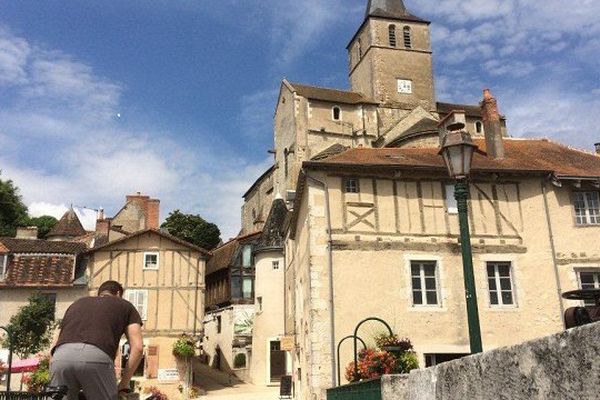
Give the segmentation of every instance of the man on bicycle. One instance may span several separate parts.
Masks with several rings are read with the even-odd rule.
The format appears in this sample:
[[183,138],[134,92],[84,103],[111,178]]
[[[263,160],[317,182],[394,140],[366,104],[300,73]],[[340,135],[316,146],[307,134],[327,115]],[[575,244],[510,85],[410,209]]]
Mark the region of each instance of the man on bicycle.
[[[60,334],[53,348],[50,369],[51,386],[60,386],[64,385],[68,387],[67,400],[77,400],[81,389],[88,400],[118,400],[118,392],[129,390],[129,383],[142,358],[143,344],[141,329],[142,322],[139,314],[133,305],[122,298],[124,289],[117,281],[108,281],[99,286],[98,297],[87,297],[79,299],[69,307],[60,325]],[[114,363],[120,339],[124,333],[127,337],[130,347],[129,360],[117,385]]]

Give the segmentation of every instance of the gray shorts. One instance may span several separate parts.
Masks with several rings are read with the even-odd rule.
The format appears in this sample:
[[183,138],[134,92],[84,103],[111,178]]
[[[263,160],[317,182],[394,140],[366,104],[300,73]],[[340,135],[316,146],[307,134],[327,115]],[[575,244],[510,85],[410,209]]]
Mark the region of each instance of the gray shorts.
[[88,400],[118,400],[117,382],[113,360],[103,351],[92,345],[81,343],[62,344],[55,350],[50,367],[50,374],[51,386],[67,385],[69,389],[67,400],[77,400],[81,389]]

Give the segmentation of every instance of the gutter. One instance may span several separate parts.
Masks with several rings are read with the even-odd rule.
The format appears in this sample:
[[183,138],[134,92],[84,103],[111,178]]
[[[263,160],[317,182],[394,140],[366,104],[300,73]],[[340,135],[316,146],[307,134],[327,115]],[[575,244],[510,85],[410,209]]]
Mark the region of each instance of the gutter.
[[328,259],[329,287],[330,326],[331,335],[330,339],[332,363],[331,364],[332,371],[331,372],[333,387],[337,386],[337,369],[336,367],[338,360],[335,359],[336,352],[335,335],[335,322],[334,299],[333,270],[333,261],[332,238],[331,217],[328,187],[326,183],[316,179],[307,175],[307,179],[315,183],[323,188],[325,196],[325,200],[326,214],[328,239],[327,243]]
[[541,186],[543,195],[546,218],[552,255],[555,278],[557,287],[557,291],[559,303],[560,314],[561,320],[564,326],[565,321],[564,320],[564,306],[562,298],[562,291],[560,279],[559,270],[556,254],[556,250],[555,243],[551,221],[548,202],[547,193],[547,188],[546,181],[542,179]]

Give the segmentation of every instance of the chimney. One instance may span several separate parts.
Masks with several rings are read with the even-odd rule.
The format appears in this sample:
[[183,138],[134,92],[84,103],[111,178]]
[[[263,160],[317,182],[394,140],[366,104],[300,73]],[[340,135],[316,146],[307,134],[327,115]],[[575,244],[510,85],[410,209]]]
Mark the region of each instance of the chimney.
[[599,154],[600,156],[600,142],[596,143],[595,144],[595,148],[596,154]]
[[485,89],[483,92],[483,99],[481,103],[481,112],[483,120],[486,145],[486,151],[489,157],[496,159],[500,159],[504,158],[504,146],[503,142],[500,115],[498,111],[497,101],[492,95],[489,89]]
[[160,215],[160,200],[156,199],[148,199],[146,205],[146,215],[147,213],[146,228],[149,229],[159,229]]
[[38,227],[34,226],[29,226],[31,227],[17,227],[16,236],[17,239],[38,239]]
[[111,220],[104,217],[104,211],[105,210],[101,209],[100,210],[97,221],[96,222],[96,236],[100,237],[105,236],[103,237],[108,237],[110,229],[111,224]]

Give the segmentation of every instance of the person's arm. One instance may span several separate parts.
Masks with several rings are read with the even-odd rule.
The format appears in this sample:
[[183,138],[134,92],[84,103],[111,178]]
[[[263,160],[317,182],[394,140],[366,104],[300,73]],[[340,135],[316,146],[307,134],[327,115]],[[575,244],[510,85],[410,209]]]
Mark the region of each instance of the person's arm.
[[122,373],[121,381],[118,386],[118,390],[129,389],[129,383],[134,373],[138,367],[143,355],[143,341],[141,328],[140,324],[135,323],[128,326],[126,332],[130,347],[130,355],[126,366]]

